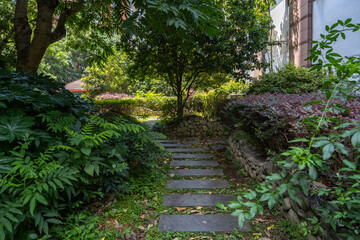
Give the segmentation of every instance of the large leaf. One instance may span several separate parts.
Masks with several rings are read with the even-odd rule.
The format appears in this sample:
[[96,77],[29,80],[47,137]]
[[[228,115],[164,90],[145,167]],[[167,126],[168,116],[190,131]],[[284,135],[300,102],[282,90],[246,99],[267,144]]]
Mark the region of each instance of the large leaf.
[[0,142],[5,137],[7,141],[11,142],[15,140],[16,139],[21,139],[27,134],[31,133],[33,131],[29,128],[34,125],[34,119],[33,117],[25,116],[25,112],[19,111],[9,110],[5,115],[1,116],[0,117],[0,131],[1,135]]

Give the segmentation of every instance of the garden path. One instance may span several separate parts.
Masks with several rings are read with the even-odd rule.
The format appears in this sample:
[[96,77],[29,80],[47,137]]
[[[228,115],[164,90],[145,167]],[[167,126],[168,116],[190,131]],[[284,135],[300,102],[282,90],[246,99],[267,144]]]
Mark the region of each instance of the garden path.
[[[200,142],[194,141],[187,141],[181,144],[179,140],[159,140],[163,145],[167,151],[172,152],[172,158],[171,165],[173,169],[169,171],[169,178],[176,178],[176,180],[168,180],[166,188],[170,191],[173,189],[186,189],[186,194],[169,194],[164,196],[163,206],[174,207],[215,207],[217,202],[225,204],[232,200],[235,200],[235,196],[227,194],[193,194],[193,190],[198,189],[206,189],[229,188],[229,184],[224,175],[223,170],[218,168],[219,164],[214,154],[206,153],[207,149],[203,148],[193,148],[193,146],[199,146]],[[223,214],[210,214],[208,215],[161,215],[158,226],[158,231],[163,232],[232,232],[234,228],[238,228],[238,224],[237,217]],[[241,231],[251,231],[250,224],[246,221]],[[197,179],[187,180],[182,179],[190,176],[201,177],[201,180]],[[212,145],[211,150],[220,149],[222,145]],[[206,179],[215,177],[216,175],[217,179]]]

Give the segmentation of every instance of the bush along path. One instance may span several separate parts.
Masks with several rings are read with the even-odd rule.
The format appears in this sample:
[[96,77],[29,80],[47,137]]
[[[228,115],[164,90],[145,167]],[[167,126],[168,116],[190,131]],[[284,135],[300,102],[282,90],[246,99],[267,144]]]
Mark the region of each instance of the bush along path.
[[[185,168],[171,170],[168,174],[172,177],[186,178],[191,176],[196,177],[206,177],[206,179],[184,180],[185,179],[171,180],[167,180],[166,189],[218,189],[229,188],[228,180],[220,179],[211,180],[212,176],[223,176],[223,171],[218,167],[219,163],[215,159],[215,154],[204,153],[206,149],[200,148],[192,148],[184,144],[177,144],[178,140],[162,140],[163,145],[167,151],[172,152],[172,160],[169,164],[174,167],[183,167]],[[231,232],[239,225],[236,217],[226,214],[189,215],[161,215],[158,226],[158,231],[163,232]],[[169,194],[164,196],[163,205],[171,207],[200,207],[215,207],[218,202],[226,204],[235,199],[235,195],[223,194],[192,194],[191,192],[183,194]],[[246,222],[240,231],[251,231],[250,225]],[[213,168],[204,168],[209,166]]]

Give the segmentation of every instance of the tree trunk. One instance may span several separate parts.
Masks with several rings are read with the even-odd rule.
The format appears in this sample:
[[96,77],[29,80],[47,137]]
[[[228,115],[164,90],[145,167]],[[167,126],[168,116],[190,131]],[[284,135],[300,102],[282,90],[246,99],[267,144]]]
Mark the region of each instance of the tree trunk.
[[79,0],[78,5],[72,8],[67,8],[63,10],[58,18],[56,28],[53,30],[55,11],[59,4],[59,0],[37,0],[37,11],[36,26],[34,31],[30,28],[28,17],[28,0],[16,0],[14,25],[15,33],[15,41],[17,53],[17,71],[36,73],[38,69],[42,59],[48,47],[53,43],[65,37],[66,33],[65,24],[68,17],[77,13],[81,8],[83,6],[84,0]]
[[180,118],[184,117],[183,116],[184,106],[183,108],[183,103],[182,86],[182,77],[178,77],[180,78],[177,78],[177,116]]

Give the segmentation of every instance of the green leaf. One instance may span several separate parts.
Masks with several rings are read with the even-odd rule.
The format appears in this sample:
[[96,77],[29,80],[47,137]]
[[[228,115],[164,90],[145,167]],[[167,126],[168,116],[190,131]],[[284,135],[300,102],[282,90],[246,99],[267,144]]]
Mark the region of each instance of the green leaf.
[[273,195],[271,195],[268,200],[268,206],[270,210],[276,205],[276,201]]
[[18,222],[18,220],[15,216],[8,212],[4,214],[6,215],[5,216],[10,220],[13,222]]
[[305,176],[301,176],[299,180],[300,186],[302,189],[305,195],[308,196],[309,192],[309,185],[307,179],[306,180]]
[[33,215],[34,215],[34,211],[36,206],[36,198],[34,197],[33,196],[30,202],[30,214]]
[[258,209],[257,206],[254,206],[250,208],[251,219],[254,218],[257,213]]
[[216,207],[221,208],[219,209],[225,210],[225,208],[224,204],[220,203],[216,203]]
[[95,168],[96,167],[92,164],[88,164],[86,165],[85,166],[84,171],[88,174],[92,176],[93,176]]
[[39,193],[35,193],[34,197],[35,197],[37,201],[45,205],[48,205],[48,203],[46,199]]
[[287,184],[284,183],[282,184],[277,188],[278,192],[279,195],[284,194],[282,193],[286,192],[287,188]]
[[231,213],[232,216],[238,216],[242,214],[243,214],[243,210],[240,210],[238,209]]
[[339,150],[342,154],[347,155],[348,155],[348,152],[343,144],[339,142],[334,142],[334,144],[337,150]]
[[325,140],[327,141],[317,141],[312,144],[312,147],[318,148],[316,147],[321,147],[331,142],[329,141]]
[[266,193],[262,195],[260,199],[260,201],[266,201],[271,197],[271,193]]
[[237,202],[233,202],[229,204],[228,207],[233,208],[240,208],[241,206],[241,204]]
[[356,170],[356,163],[348,161],[349,160],[343,160],[344,164],[348,166],[350,168],[354,170]]
[[245,221],[245,215],[244,214],[240,214],[238,217],[238,222],[240,229],[242,229]]
[[351,140],[352,144],[355,148],[360,144],[360,131],[358,131],[352,136]]
[[296,190],[292,188],[288,188],[288,192],[291,199],[292,199],[298,203],[300,203],[300,199],[298,198]]
[[46,220],[47,222],[57,224],[62,224],[64,223],[60,220],[55,218],[50,218]]
[[5,240],[5,233],[4,229],[2,225],[0,225],[0,240]]
[[309,169],[309,176],[311,180],[316,180],[318,173],[316,167],[313,165],[311,165]]
[[274,173],[276,174],[271,174],[270,176],[266,176],[266,180],[267,179],[274,181],[283,179],[283,178],[280,174]]
[[323,159],[325,160],[329,159],[334,151],[334,145],[331,143],[326,144],[323,148]]
[[5,219],[4,217],[0,219],[0,223],[2,223],[9,232],[12,232],[12,225],[10,221],[6,218]]
[[90,149],[92,148],[81,148],[81,152],[88,156],[90,156],[92,150]]

